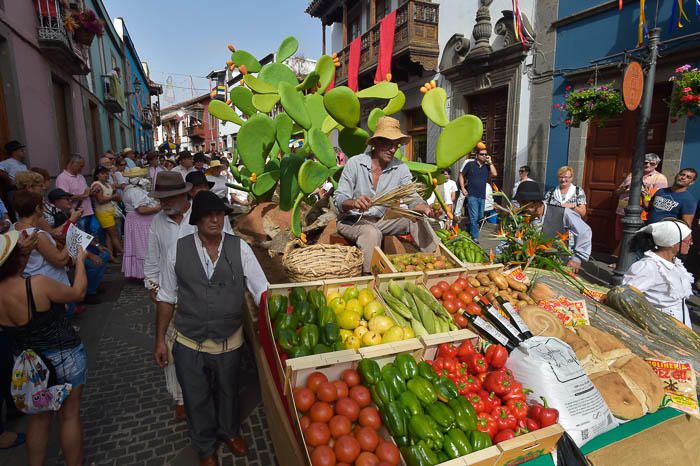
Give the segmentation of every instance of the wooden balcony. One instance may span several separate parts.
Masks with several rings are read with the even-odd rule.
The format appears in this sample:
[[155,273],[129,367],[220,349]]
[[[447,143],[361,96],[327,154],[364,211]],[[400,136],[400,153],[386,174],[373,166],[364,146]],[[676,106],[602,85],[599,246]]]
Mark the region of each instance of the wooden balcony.
[[203,126],[199,125],[195,125],[187,128],[187,134],[190,139],[194,138],[205,139],[206,135]]
[[[397,8],[392,65],[393,81],[407,80],[410,75],[422,73],[422,69],[429,70],[437,70],[439,51],[438,36],[439,4],[416,0],[410,0]],[[367,87],[373,83],[379,53],[380,31],[380,23],[377,23],[361,36],[361,47],[359,73],[360,88]],[[349,53],[349,45],[338,53],[340,65],[336,73],[336,85],[345,85],[347,81]]]

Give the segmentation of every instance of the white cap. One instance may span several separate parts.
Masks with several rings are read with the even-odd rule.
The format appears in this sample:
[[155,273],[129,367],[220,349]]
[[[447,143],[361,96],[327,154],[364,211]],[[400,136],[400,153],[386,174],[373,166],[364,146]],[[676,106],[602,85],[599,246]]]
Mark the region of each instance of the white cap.
[[686,238],[692,233],[691,229],[684,223],[680,221],[662,220],[662,221],[648,225],[639,230],[638,233],[647,233],[651,235],[656,246],[661,247],[669,247],[679,243]]

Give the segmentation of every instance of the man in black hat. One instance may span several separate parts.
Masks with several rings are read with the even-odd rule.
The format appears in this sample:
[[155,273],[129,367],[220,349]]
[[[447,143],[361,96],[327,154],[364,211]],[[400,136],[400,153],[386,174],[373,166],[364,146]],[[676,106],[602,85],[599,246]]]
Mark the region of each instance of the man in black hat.
[[189,223],[196,227],[194,233],[181,237],[170,251],[165,267],[161,272],[161,281],[158,293],[155,360],[162,368],[169,364],[166,334],[177,303],[178,309],[174,318],[175,340],[172,350],[178,380],[182,389],[192,443],[200,458],[200,465],[218,465],[216,454],[220,442],[224,442],[237,457],[245,455],[247,448],[240,431],[238,380],[238,371],[240,363],[240,348],[243,343],[242,320],[243,295],[247,287],[257,304],[269,284],[250,247],[238,237],[224,232],[224,221],[229,208],[220,198],[210,191],[201,191],[194,198]]
[[567,266],[571,268],[577,274],[583,261],[588,261],[591,252],[592,230],[575,210],[546,204],[542,202],[544,198],[537,182],[529,180],[521,182],[514,197],[530,216],[538,219],[542,226],[542,232],[552,238],[573,233],[574,243],[572,250],[573,255],[568,258]]
[[215,183],[207,180],[206,176],[204,172],[198,171],[193,171],[186,175],[185,181],[193,185],[189,193],[190,198],[193,200],[200,191],[209,191],[213,187]]
[[178,165],[171,170],[180,173],[183,179],[191,172],[195,170],[193,166],[193,157],[190,152],[185,150],[179,154],[177,158]]
[[27,167],[23,162],[25,155],[24,145],[14,139],[13,141],[8,142],[5,146],[5,151],[7,155],[6,159],[0,162],[0,174],[9,178],[14,185],[15,174],[20,171],[28,171]]
[[207,159],[206,155],[202,152],[198,152],[194,154],[193,160],[194,168],[196,171],[203,172],[206,170],[206,163]]

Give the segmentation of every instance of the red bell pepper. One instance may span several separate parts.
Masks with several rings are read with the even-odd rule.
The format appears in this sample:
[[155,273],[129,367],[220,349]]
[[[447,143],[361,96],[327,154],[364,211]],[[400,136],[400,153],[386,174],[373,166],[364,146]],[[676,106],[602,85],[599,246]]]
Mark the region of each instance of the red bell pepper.
[[512,430],[514,429],[503,429],[505,430],[500,430],[493,438],[493,443],[499,443],[503,441],[511,439],[518,435]]
[[537,431],[540,427],[539,423],[535,420],[529,417],[525,417],[525,418],[519,420],[518,425],[521,429],[525,429],[530,432]]
[[477,393],[481,390],[482,386],[480,381],[476,377],[472,375],[466,375],[462,377],[461,381],[467,385],[468,389],[467,391]]
[[525,402],[526,398],[525,392],[529,392],[529,390],[523,389],[521,384],[516,382],[511,382],[511,386],[509,391],[502,396],[503,401],[506,402],[513,400],[519,400]]
[[459,363],[457,359],[453,357],[446,357],[448,358],[444,358],[444,371],[448,372],[445,374],[442,375],[454,374],[457,374],[459,365]]
[[487,413],[480,413],[477,417],[477,430],[481,432],[485,432],[493,439],[498,430],[497,420],[491,415]]
[[486,362],[482,355],[478,353],[474,353],[468,356],[467,356],[466,360],[470,374],[475,374],[486,373],[488,367]]
[[438,350],[437,357],[452,358],[457,356],[458,350],[454,345],[447,343],[443,343],[438,346]]
[[525,419],[528,413],[528,408],[525,402],[521,400],[513,399],[507,402],[506,406],[510,411],[518,420]]
[[485,358],[489,365],[496,369],[504,368],[508,357],[508,353],[506,348],[499,344],[491,344],[486,350],[485,354]]
[[529,406],[529,417],[539,423],[539,418],[541,413],[543,409],[543,407],[540,403],[536,402],[535,402]]
[[457,356],[461,361],[465,361],[466,357],[476,352],[474,347],[470,340],[464,340],[459,346],[457,350]]
[[557,423],[559,415],[558,410],[553,408],[548,407],[547,400],[543,397],[541,397],[543,403],[543,407],[538,419],[537,419],[541,427],[543,428]]
[[514,430],[517,426],[517,419],[510,411],[507,407],[502,406],[494,409],[491,413],[492,416],[494,416],[497,422],[499,430],[509,429]]
[[486,407],[484,401],[479,394],[473,393],[469,393],[466,397],[467,399],[474,408],[477,414],[481,413],[486,411]]
[[474,376],[479,382],[482,386],[485,379],[488,374],[487,372],[481,372],[483,373],[475,374],[474,375]]
[[484,411],[489,413],[501,405],[501,400],[493,392],[489,393],[484,390],[479,391],[479,395],[482,400],[484,404]]
[[511,389],[512,380],[504,373],[499,371],[491,372],[486,376],[483,385],[484,389],[490,392],[493,392],[500,396],[507,394]]

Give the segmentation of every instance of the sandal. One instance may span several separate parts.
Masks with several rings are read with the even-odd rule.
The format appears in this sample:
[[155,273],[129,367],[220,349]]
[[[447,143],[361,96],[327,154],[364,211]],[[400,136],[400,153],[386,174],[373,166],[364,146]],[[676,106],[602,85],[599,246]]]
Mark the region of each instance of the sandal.
[[[13,443],[10,445],[6,447],[0,447],[0,450],[6,450],[10,449],[15,448],[24,444],[26,440],[26,437],[24,433],[16,433],[16,437]],[[8,432],[6,433],[10,433],[12,432]]]

